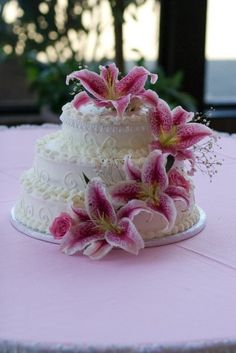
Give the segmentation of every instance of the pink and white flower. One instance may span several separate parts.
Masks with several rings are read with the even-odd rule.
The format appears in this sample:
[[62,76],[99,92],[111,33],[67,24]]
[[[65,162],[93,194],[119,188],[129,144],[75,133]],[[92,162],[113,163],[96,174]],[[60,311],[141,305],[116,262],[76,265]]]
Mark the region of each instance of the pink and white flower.
[[116,110],[118,115],[122,116],[129,104],[134,105],[136,99],[140,99],[150,105],[156,104],[158,97],[156,93],[150,90],[145,90],[144,87],[146,81],[149,75],[151,76],[151,83],[155,83],[157,79],[157,75],[151,73],[143,67],[135,67],[124,77],[120,80],[118,80],[118,76],[119,72],[118,69],[114,63],[105,66],[101,66],[99,75],[86,69],[72,72],[71,74],[67,76],[66,83],[68,84],[70,80],[74,79],[79,80],[86,91],[78,93],[74,98],[73,103],[74,107],[78,109],[79,107],[92,101],[98,106],[112,107]]
[[155,139],[151,144],[151,150],[159,149],[166,153],[170,153],[178,159],[180,160],[187,159],[194,161],[194,153],[190,148],[204,138],[208,136],[212,135],[212,130],[203,124],[195,123],[190,122],[195,114],[185,111],[180,105],[171,111],[167,103],[163,99],[158,99],[158,103],[150,116],[151,131]]
[[72,218],[68,213],[64,212],[62,212],[59,216],[54,219],[49,229],[51,234],[53,235],[55,239],[61,239],[70,229],[73,223],[73,219]]
[[148,155],[141,169],[137,168],[128,157],[125,160],[125,171],[127,180],[119,183],[111,188],[111,195],[118,205],[130,204],[130,203],[139,201],[143,208],[147,208],[149,211],[157,213],[163,216],[167,223],[166,230],[170,230],[174,225],[176,217],[176,209],[174,200],[181,199],[188,205],[189,201],[189,194],[186,188],[181,185],[177,185],[173,183],[169,185],[168,175],[165,168],[167,159],[167,154],[163,154],[161,151],[155,150]]
[[106,255],[113,247],[117,247],[133,254],[137,255],[140,249],[144,247],[144,243],[142,238],[132,221],[133,217],[141,211],[145,210],[139,202],[130,204],[120,209],[117,213],[113,206],[111,198],[107,192],[105,187],[100,178],[94,178],[88,184],[85,195],[85,209],[73,207],[74,212],[77,220],[63,238],[61,244],[61,248],[64,253],[71,255],[81,251],[86,255],[93,259],[99,259]]

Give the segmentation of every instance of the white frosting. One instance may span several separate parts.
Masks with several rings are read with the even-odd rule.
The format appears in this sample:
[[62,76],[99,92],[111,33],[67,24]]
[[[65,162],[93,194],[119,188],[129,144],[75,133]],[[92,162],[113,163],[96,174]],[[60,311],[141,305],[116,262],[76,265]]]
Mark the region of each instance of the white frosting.
[[63,123],[62,130],[64,139],[66,139],[68,147],[74,150],[69,152],[84,155],[84,153],[88,153],[92,156],[98,148],[101,155],[111,155],[111,153],[118,158],[117,153],[121,155],[125,152],[129,151],[147,149],[148,144],[151,142],[152,138],[151,132],[148,120],[147,110],[140,110],[137,114],[132,113],[125,115],[122,119],[113,115],[114,113],[107,109],[103,108],[97,108],[97,111],[93,109],[89,105],[81,108],[82,111],[77,111],[71,104],[67,104],[63,108],[61,119]]
[[110,126],[111,124],[117,126],[141,122],[145,119],[146,121],[147,117],[148,108],[143,106],[143,107],[135,111],[125,112],[122,117],[117,116],[117,112],[109,108],[101,107],[97,107],[91,103],[91,104],[84,105],[77,109],[70,103],[66,103],[62,108],[62,113],[60,118],[63,123],[66,121],[70,122],[72,118],[72,120],[76,120],[79,122],[93,124],[99,124]]
[[[148,145],[151,140],[151,133],[148,120],[147,108],[142,109],[135,113],[131,112],[127,114],[121,119],[110,109],[94,107],[90,104],[83,107],[78,111],[69,103],[63,107],[61,119],[63,123],[61,131],[47,135],[37,141],[34,163],[32,168],[25,172],[21,179],[22,191],[21,197],[15,208],[16,218],[28,227],[48,234],[50,224],[57,215],[64,211],[68,211],[69,204],[73,196],[78,195],[83,201],[83,192],[86,186],[83,176],[84,173],[89,179],[99,175],[108,186],[112,185],[125,178],[123,168],[123,160],[125,155],[130,155],[136,165],[142,165],[145,158],[148,154]],[[163,232],[166,223],[160,215],[155,216],[151,221],[147,213],[136,216],[135,223],[144,239],[150,239],[176,233],[192,226],[198,219],[198,214],[195,207],[185,210],[182,202],[176,202],[177,216],[175,225],[169,233]],[[191,204],[194,205],[194,194],[192,189],[191,194],[192,200]],[[183,168],[183,163],[178,167]]]
[[106,148],[104,146],[100,147],[96,145],[84,143],[81,143],[79,139],[76,143],[72,142],[70,137],[69,139],[67,135],[65,135],[63,131],[60,131],[55,133],[50,134],[38,140],[36,147],[36,159],[40,156],[50,161],[59,162],[63,161],[67,163],[75,163],[80,164],[88,161],[89,160],[94,164],[101,162],[105,163],[109,160],[123,160],[124,156],[128,154],[129,155],[136,160],[137,163],[142,163],[144,158],[148,155],[148,147],[144,148],[127,148],[119,149],[113,145],[107,145]]

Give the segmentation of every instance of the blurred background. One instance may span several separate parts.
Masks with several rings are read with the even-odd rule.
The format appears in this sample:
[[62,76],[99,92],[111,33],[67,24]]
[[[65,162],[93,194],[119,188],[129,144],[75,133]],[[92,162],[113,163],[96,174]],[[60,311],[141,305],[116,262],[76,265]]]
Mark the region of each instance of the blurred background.
[[181,105],[188,109],[204,113],[211,119],[211,126],[219,131],[236,132],[236,23],[235,19],[236,7],[236,0],[80,0],[0,0],[0,123],[10,126],[18,124],[41,124],[47,122],[58,123],[62,105],[72,99],[72,89],[64,84],[66,75],[82,66],[87,65],[89,69],[97,70],[100,64],[115,61],[123,75],[134,65],[142,65],[159,74],[159,79],[153,89],[172,106]]

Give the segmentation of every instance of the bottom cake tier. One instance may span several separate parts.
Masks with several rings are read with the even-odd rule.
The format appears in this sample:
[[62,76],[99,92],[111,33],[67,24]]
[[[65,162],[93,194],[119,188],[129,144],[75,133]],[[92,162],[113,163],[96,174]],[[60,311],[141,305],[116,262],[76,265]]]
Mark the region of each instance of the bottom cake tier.
[[[58,196],[57,192],[45,193],[44,189],[37,188],[37,193],[32,191],[30,187],[27,189],[23,189],[20,200],[16,204],[14,210],[14,218],[22,225],[33,231],[40,232],[41,234],[50,235],[49,228],[54,218],[58,216],[62,212],[70,212],[71,194]],[[182,232],[190,228],[199,221],[199,211],[192,200],[190,208],[186,208],[182,201],[176,201],[177,216],[174,226],[167,233],[165,230],[166,226],[166,222],[163,216],[158,214],[151,216],[145,212],[142,212],[134,217],[134,223],[144,240],[147,240],[164,237]],[[83,192],[77,194],[83,203]],[[194,196],[192,192],[192,197],[194,200]]]
[[[144,244],[145,242],[145,247],[150,247],[166,245],[174,243],[188,239],[198,234],[205,227],[206,223],[206,216],[204,211],[199,207],[195,206],[191,216],[188,220],[186,217],[185,223],[182,224],[182,227],[179,226],[172,230],[172,232],[164,234],[159,232],[153,233],[153,238],[149,238],[145,237]],[[59,245],[60,241],[53,238],[53,236],[47,233],[38,231],[27,226],[18,220],[16,216],[16,208],[14,207],[11,212],[11,222],[14,227],[20,232],[33,238],[44,241],[54,243]],[[179,230],[175,233],[174,230],[178,230]]]

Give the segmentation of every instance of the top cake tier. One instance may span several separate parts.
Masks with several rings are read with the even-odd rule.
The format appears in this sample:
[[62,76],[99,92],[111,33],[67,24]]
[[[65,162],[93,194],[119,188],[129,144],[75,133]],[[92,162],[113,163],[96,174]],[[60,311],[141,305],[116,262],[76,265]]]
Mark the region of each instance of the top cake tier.
[[146,149],[152,138],[148,118],[148,108],[143,108],[134,112],[128,112],[121,118],[117,117],[116,113],[110,109],[106,108],[99,108],[91,104],[80,107],[79,111],[73,107],[71,103],[67,103],[63,108],[63,112],[60,118],[62,122],[62,131],[71,140],[72,144],[84,146],[82,148],[98,148],[100,149],[113,148],[117,150],[129,150]]

